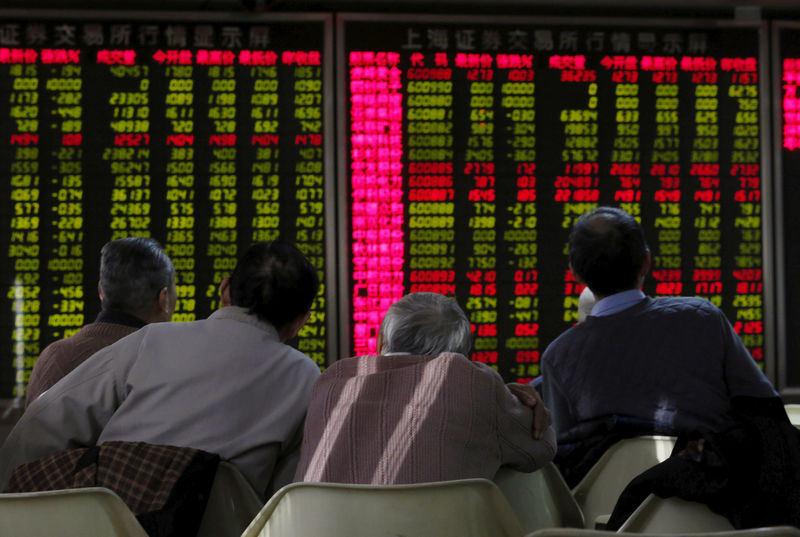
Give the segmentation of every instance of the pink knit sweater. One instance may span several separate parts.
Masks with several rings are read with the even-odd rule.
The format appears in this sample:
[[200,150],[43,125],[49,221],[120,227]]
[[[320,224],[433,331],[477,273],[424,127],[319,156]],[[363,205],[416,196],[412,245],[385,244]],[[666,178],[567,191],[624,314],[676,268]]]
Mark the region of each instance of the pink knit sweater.
[[491,479],[502,464],[524,471],[532,471],[552,460],[555,450],[555,437],[551,428],[540,441],[533,439],[531,434],[532,414],[505,386],[499,374],[485,365],[472,362],[460,354],[445,353],[436,357],[404,355],[368,356],[337,361],[324,372],[314,386],[305,426],[301,457],[294,480],[376,484],[402,484],[481,477]]

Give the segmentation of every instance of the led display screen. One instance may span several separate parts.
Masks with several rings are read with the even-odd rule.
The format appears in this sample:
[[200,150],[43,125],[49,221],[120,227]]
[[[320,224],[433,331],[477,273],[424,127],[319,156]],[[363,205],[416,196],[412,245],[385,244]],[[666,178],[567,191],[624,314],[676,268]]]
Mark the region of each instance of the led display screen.
[[[0,398],[21,395],[37,355],[50,341],[70,335],[96,316],[99,250],[110,238],[149,235],[162,242],[177,267],[179,302],[174,321],[202,318],[218,306],[217,287],[247,243],[281,238],[298,244],[320,271],[324,284],[311,318],[295,344],[321,365],[343,356],[374,353],[377,328],[386,308],[408,291],[432,291],[456,297],[473,323],[474,359],[495,366],[507,381],[528,380],[539,375],[539,357],[549,343],[577,320],[578,284],[567,269],[566,242],[578,216],[600,204],[619,206],[642,220],[654,260],[644,290],[653,296],[698,295],[721,307],[757,362],[763,365],[770,332],[766,212],[769,206],[763,37],[761,25],[692,21],[603,20],[341,15],[336,30],[338,79],[332,79],[332,19],[323,15],[214,16],[116,13],[75,16],[4,12],[0,28],[0,99],[7,103],[0,115],[0,228],[0,246],[8,253],[0,265],[6,303],[0,322],[8,340],[0,354]],[[787,134],[782,154],[787,171],[798,153]],[[338,95],[335,127],[332,95]]]
[[780,285],[778,321],[781,327],[779,339],[779,375],[778,382],[781,387],[791,386],[795,388],[800,387],[800,365],[794,357],[794,351],[800,344],[800,334],[796,329],[798,321],[797,312],[800,305],[800,289],[793,281],[800,272],[800,218],[797,207],[800,197],[800,121],[800,25],[793,23],[779,23],[773,29],[774,99],[774,116],[776,155],[776,174],[780,179],[780,195],[777,209],[782,215],[779,222],[782,235],[778,250],[781,260],[778,264]]
[[766,149],[762,113],[762,28],[756,26],[669,22],[669,26],[645,21],[594,22],[561,20],[341,16],[338,68],[345,87],[339,115],[346,137],[341,169],[347,188],[341,248],[348,257],[344,289],[352,320],[346,335],[352,355],[374,353],[377,328],[388,306],[409,291],[431,291],[456,297],[473,323],[474,359],[495,366],[507,381],[526,381],[539,375],[539,359],[547,344],[576,321],[580,286],[568,271],[566,249],[569,232],[578,217],[597,205],[617,205],[639,218],[646,232],[654,263],[643,290],[654,296],[695,295],[706,298],[723,309],[757,362],[764,363],[764,337],[763,158]]
[[329,121],[330,19],[321,15],[229,17],[131,13],[27,16],[23,13],[3,12],[0,29],[0,126],[0,251],[5,252],[0,267],[4,299],[0,321],[4,344],[0,348],[0,397],[21,396],[35,360],[48,343],[76,332],[99,312],[97,288],[100,247],[108,240],[127,236],[150,236],[162,243],[176,266],[178,304],[173,321],[201,319],[218,307],[218,284],[233,269],[238,255],[252,242],[282,239],[297,244],[319,271],[324,286],[295,345],[323,366],[334,343],[327,328],[326,310],[333,300],[328,280],[333,247],[326,222],[332,218]]

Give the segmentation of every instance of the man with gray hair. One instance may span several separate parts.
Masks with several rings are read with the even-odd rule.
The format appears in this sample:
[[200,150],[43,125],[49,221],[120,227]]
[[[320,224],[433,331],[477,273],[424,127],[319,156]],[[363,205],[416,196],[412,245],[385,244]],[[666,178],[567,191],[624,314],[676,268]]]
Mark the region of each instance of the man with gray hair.
[[174,267],[172,262],[156,240],[143,237],[128,237],[109,242],[102,247],[98,292],[102,309],[93,322],[82,327],[80,331],[65,339],[53,342],[44,349],[35,363],[26,392],[26,406],[97,351],[134,332],[149,323],[170,321],[177,302]]
[[294,480],[375,484],[400,484],[482,477],[492,479],[500,466],[508,465],[518,470],[530,472],[548,463],[555,455],[555,437],[548,413],[532,387],[516,384],[506,386],[498,373],[484,364],[472,362],[466,357],[472,346],[470,322],[455,300],[433,293],[411,293],[392,305],[386,313],[377,336],[378,356],[355,357],[337,361],[326,370],[314,385],[306,421],[300,460]]
[[292,477],[311,388],[320,373],[318,365],[306,355],[285,343],[295,337],[308,319],[320,285],[317,270],[295,245],[277,241],[251,245],[242,253],[230,277],[220,283],[220,307],[206,319],[184,323],[152,323],[98,351],[30,405],[0,449],[0,491],[8,483],[16,467],[72,448],[102,446],[106,442],[141,442],[155,445],[188,447],[214,453],[235,465],[260,496],[267,497]]

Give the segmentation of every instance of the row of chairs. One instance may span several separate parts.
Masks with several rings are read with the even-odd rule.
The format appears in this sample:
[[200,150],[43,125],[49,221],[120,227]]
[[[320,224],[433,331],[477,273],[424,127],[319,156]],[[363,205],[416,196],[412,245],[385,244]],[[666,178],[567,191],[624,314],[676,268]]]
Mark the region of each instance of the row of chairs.
[[[148,537],[134,515],[120,497],[109,489],[100,487],[83,488],[25,493],[0,494],[0,537],[44,537],[52,535],[62,537]],[[238,470],[230,463],[220,462],[199,527],[198,537],[238,537],[264,505],[256,493]]]
[[[530,475],[503,468],[493,481],[477,479],[415,485],[381,486],[298,483],[282,488],[264,505],[238,471],[229,463],[220,464],[200,527],[199,537],[318,537],[364,537],[402,535],[419,537],[480,536],[601,537],[603,533],[590,533],[609,516],[621,491],[634,476],[669,457],[675,439],[670,437],[638,437],[619,442],[607,451],[578,485],[570,491],[556,467],[550,464]],[[22,537],[51,535],[144,537],[144,531],[119,497],[105,488],[0,495],[0,537]],[[664,500],[651,495],[619,530],[641,534],[666,533],[732,532],[730,523],[703,505],[672,498]],[[781,535],[800,537],[800,530],[783,529]],[[730,536],[750,537],[750,533],[734,532]],[[775,529],[767,536],[778,537]]]
[[[511,507],[496,485],[484,478],[458,481],[390,487],[344,486],[331,484],[296,484],[285,487],[264,506],[241,535],[245,537],[376,537],[380,536],[447,537],[521,537],[526,534]],[[62,491],[6,495],[0,501],[0,535],[19,537],[56,535],[64,537],[146,537],[145,532],[118,496],[106,488],[87,488]],[[800,537],[800,530],[790,527],[733,531],[723,526],[703,525],[688,521],[697,504],[674,499],[663,502],[652,496],[636,512],[618,533],[579,528],[547,528],[528,533],[528,537],[601,537],[626,535],[641,537],[674,533],[698,537]],[[204,525],[198,535],[231,535],[232,527],[222,527],[218,519],[215,526]],[[660,517],[667,523],[668,532],[651,524]],[[676,518],[688,528],[676,527]]]
[[[710,532],[704,532],[680,533],[681,537],[800,537],[800,529],[790,526],[776,526],[743,530]],[[565,528],[549,528],[536,531],[525,537],[664,537],[665,533],[632,533],[621,531],[615,532],[600,530]]]
[[[667,459],[671,453],[677,438],[668,436],[642,436],[621,440],[608,449],[575,488],[570,491],[557,469],[551,464],[535,474],[524,474],[507,470],[502,470],[494,480],[509,500],[525,531],[557,527],[600,529],[604,527],[620,495],[629,482],[642,472]],[[726,518],[713,512],[705,505],[676,498],[663,499],[652,495],[641,504],[623,525],[619,531],[642,533],[674,533],[712,531],[730,531],[734,529]]]

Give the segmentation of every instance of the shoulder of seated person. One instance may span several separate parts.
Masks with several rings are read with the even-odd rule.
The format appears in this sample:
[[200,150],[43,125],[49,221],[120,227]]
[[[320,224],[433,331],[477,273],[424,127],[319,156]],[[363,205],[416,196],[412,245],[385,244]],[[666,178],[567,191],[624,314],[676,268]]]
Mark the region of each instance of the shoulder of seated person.
[[688,311],[694,311],[703,315],[714,315],[719,309],[707,299],[696,297],[660,297],[653,300],[653,304],[658,307],[659,311],[666,313],[671,312],[676,313]]
[[453,363],[460,363],[470,368],[476,369],[484,374],[499,377],[499,373],[486,363],[471,360],[469,357],[459,353],[448,353],[440,353],[439,357],[447,360]]
[[461,361],[467,364],[473,364],[470,360],[462,354],[445,352],[435,356],[427,356],[401,352],[394,352],[381,355],[364,355],[346,358],[338,360],[326,368],[325,373],[332,373],[340,370],[349,371],[359,368],[359,364],[365,361],[383,361],[397,365],[411,365],[441,359],[450,362],[456,362]]

